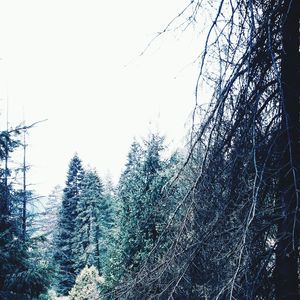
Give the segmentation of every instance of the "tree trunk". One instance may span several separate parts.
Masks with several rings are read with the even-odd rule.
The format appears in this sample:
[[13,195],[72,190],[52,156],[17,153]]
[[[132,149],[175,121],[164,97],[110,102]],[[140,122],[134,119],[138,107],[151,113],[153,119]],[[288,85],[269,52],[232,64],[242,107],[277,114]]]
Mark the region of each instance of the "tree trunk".
[[299,158],[300,154],[299,139],[300,126],[299,119],[300,114],[299,91],[300,84],[299,79],[300,62],[299,51],[299,23],[300,9],[299,0],[285,0],[283,6],[283,19],[282,42],[283,48],[281,66],[282,102],[282,157],[280,174],[279,189],[281,219],[278,225],[278,242],[276,252],[275,285],[276,289],[276,300],[299,299],[298,254],[299,224],[297,218],[299,218],[300,201],[299,188],[300,163]]
[[23,142],[24,142],[23,149],[23,197],[22,202],[23,200],[22,211],[22,237],[24,241],[26,238],[26,230],[27,212],[27,192],[26,187],[27,189],[26,176],[26,171],[27,173],[26,166],[26,135],[26,131],[24,131]]

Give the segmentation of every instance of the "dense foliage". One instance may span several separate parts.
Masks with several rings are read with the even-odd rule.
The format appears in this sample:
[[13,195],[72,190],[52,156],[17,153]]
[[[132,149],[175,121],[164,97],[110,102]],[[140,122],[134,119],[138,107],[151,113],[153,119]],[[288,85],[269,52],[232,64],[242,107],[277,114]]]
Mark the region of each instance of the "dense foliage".
[[21,194],[13,188],[13,181],[11,177],[12,169],[10,168],[9,163],[10,154],[21,144],[18,139],[21,129],[17,128],[10,131],[0,132],[0,159],[1,163],[0,174],[0,299],[33,299],[38,297],[44,293],[46,293],[51,281],[51,268],[47,259],[40,250],[40,246],[44,243],[43,238],[39,237],[35,237],[31,234],[32,228],[27,226],[25,233],[23,225],[25,221],[28,226],[28,220],[24,218],[23,204],[20,209],[19,203],[24,200],[24,192]]
[[106,259],[107,245],[107,237],[109,233],[109,230],[112,226],[112,209],[110,201],[104,194],[102,182],[95,171],[87,171],[84,176],[82,183],[82,191],[77,204],[77,216],[75,220],[76,226],[75,245],[73,249],[76,258],[75,265],[78,274],[86,265],[90,266],[94,265],[97,269],[99,273],[103,273],[103,267]]

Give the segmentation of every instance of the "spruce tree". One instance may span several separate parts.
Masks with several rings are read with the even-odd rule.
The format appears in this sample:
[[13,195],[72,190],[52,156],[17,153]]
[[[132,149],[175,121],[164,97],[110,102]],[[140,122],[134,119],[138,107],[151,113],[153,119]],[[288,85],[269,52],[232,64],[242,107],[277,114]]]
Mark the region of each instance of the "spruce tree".
[[75,221],[77,216],[77,205],[82,189],[82,182],[84,175],[84,170],[82,166],[82,163],[77,154],[71,159],[69,166],[67,177],[66,185],[64,189],[62,203],[60,211],[55,240],[56,246],[55,260],[57,267],[57,290],[61,295],[66,295],[70,289],[74,284],[76,276],[76,269],[75,265],[76,261],[76,257],[74,251],[75,247],[76,225]]
[[113,285],[125,280],[130,277],[138,271],[142,265],[161,234],[165,221],[168,217],[168,206],[163,198],[163,188],[169,178],[168,173],[169,166],[168,161],[161,158],[161,153],[164,148],[164,139],[157,134],[151,134],[143,147],[136,141],[131,145],[126,166],[124,171],[121,176],[117,190],[117,197],[121,207],[119,226],[119,234],[115,241],[116,245],[109,261],[110,267],[107,276],[108,281]]
[[107,240],[108,232],[111,226],[112,218],[111,204],[108,198],[105,197],[103,190],[104,190],[103,185],[96,171],[90,170],[85,173],[82,183],[82,192],[78,200],[77,206],[76,227],[75,246],[74,251],[76,258],[76,265],[75,263],[76,272],[79,273],[86,265],[90,266],[94,265],[98,270],[99,273],[102,273],[107,247]]
[[120,247],[118,255],[119,262],[117,262],[117,269],[116,267],[117,274],[113,277],[117,280],[122,277],[126,272],[134,267],[136,263],[135,255],[141,247],[143,241],[140,234],[138,233],[139,229],[138,223],[140,219],[137,217],[143,215],[141,199],[140,197],[143,186],[142,165],[143,151],[141,145],[135,141],[134,141],[130,149],[125,170],[122,174],[119,182],[117,196],[121,205],[120,228],[118,240],[119,247]]

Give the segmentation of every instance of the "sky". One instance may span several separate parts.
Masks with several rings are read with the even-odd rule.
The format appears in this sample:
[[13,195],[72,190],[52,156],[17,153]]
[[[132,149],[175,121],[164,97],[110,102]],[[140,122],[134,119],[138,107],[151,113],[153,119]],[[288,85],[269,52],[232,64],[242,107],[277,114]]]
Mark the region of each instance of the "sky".
[[30,130],[27,137],[28,149],[28,163],[31,167],[27,178],[37,192],[46,195],[58,184],[64,184],[70,159],[76,151],[86,166],[95,167],[102,178],[110,174],[115,184],[126,161],[127,154],[134,137],[146,136],[150,131],[158,131],[167,136],[167,140],[171,147],[182,144],[184,135],[190,124],[189,116],[194,106],[194,90],[197,74],[198,66],[193,62],[198,53],[199,41],[191,28],[184,32],[172,31],[155,40],[143,55],[140,55],[150,42],[186,4],[187,0],[127,0],[104,1],[98,0],[54,0],[50,1],[40,0],[0,0],[0,121],[1,130],[5,129],[7,110],[10,126],[18,125],[25,119],[27,124],[47,119]]

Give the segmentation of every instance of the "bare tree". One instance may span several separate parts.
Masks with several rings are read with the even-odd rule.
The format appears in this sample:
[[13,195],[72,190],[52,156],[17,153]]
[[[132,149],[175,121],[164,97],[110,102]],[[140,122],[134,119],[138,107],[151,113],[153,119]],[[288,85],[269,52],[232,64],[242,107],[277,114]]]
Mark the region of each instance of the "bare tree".
[[[274,299],[297,299],[299,295],[298,253],[299,241],[299,210],[300,126],[299,122],[300,76],[299,34],[300,2],[296,0],[239,0],[193,1],[165,28],[164,33],[176,22],[186,26],[197,20],[206,7],[213,17],[200,58],[200,70],[195,92],[197,103],[195,107],[191,149],[186,163],[169,188],[184,177],[192,176],[193,182],[188,184],[189,190],[181,199],[164,233],[169,235],[171,243],[164,256],[153,262],[151,256],[159,246],[159,241],[134,279],[130,280],[120,287],[118,298],[152,299]],[[201,105],[201,86],[209,84],[214,90],[211,101],[203,111]],[[198,168],[192,167],[195,154],[200,148],[202,155],[196,161]],[[196,123],[198,114],[201,120],[200,125]]]

